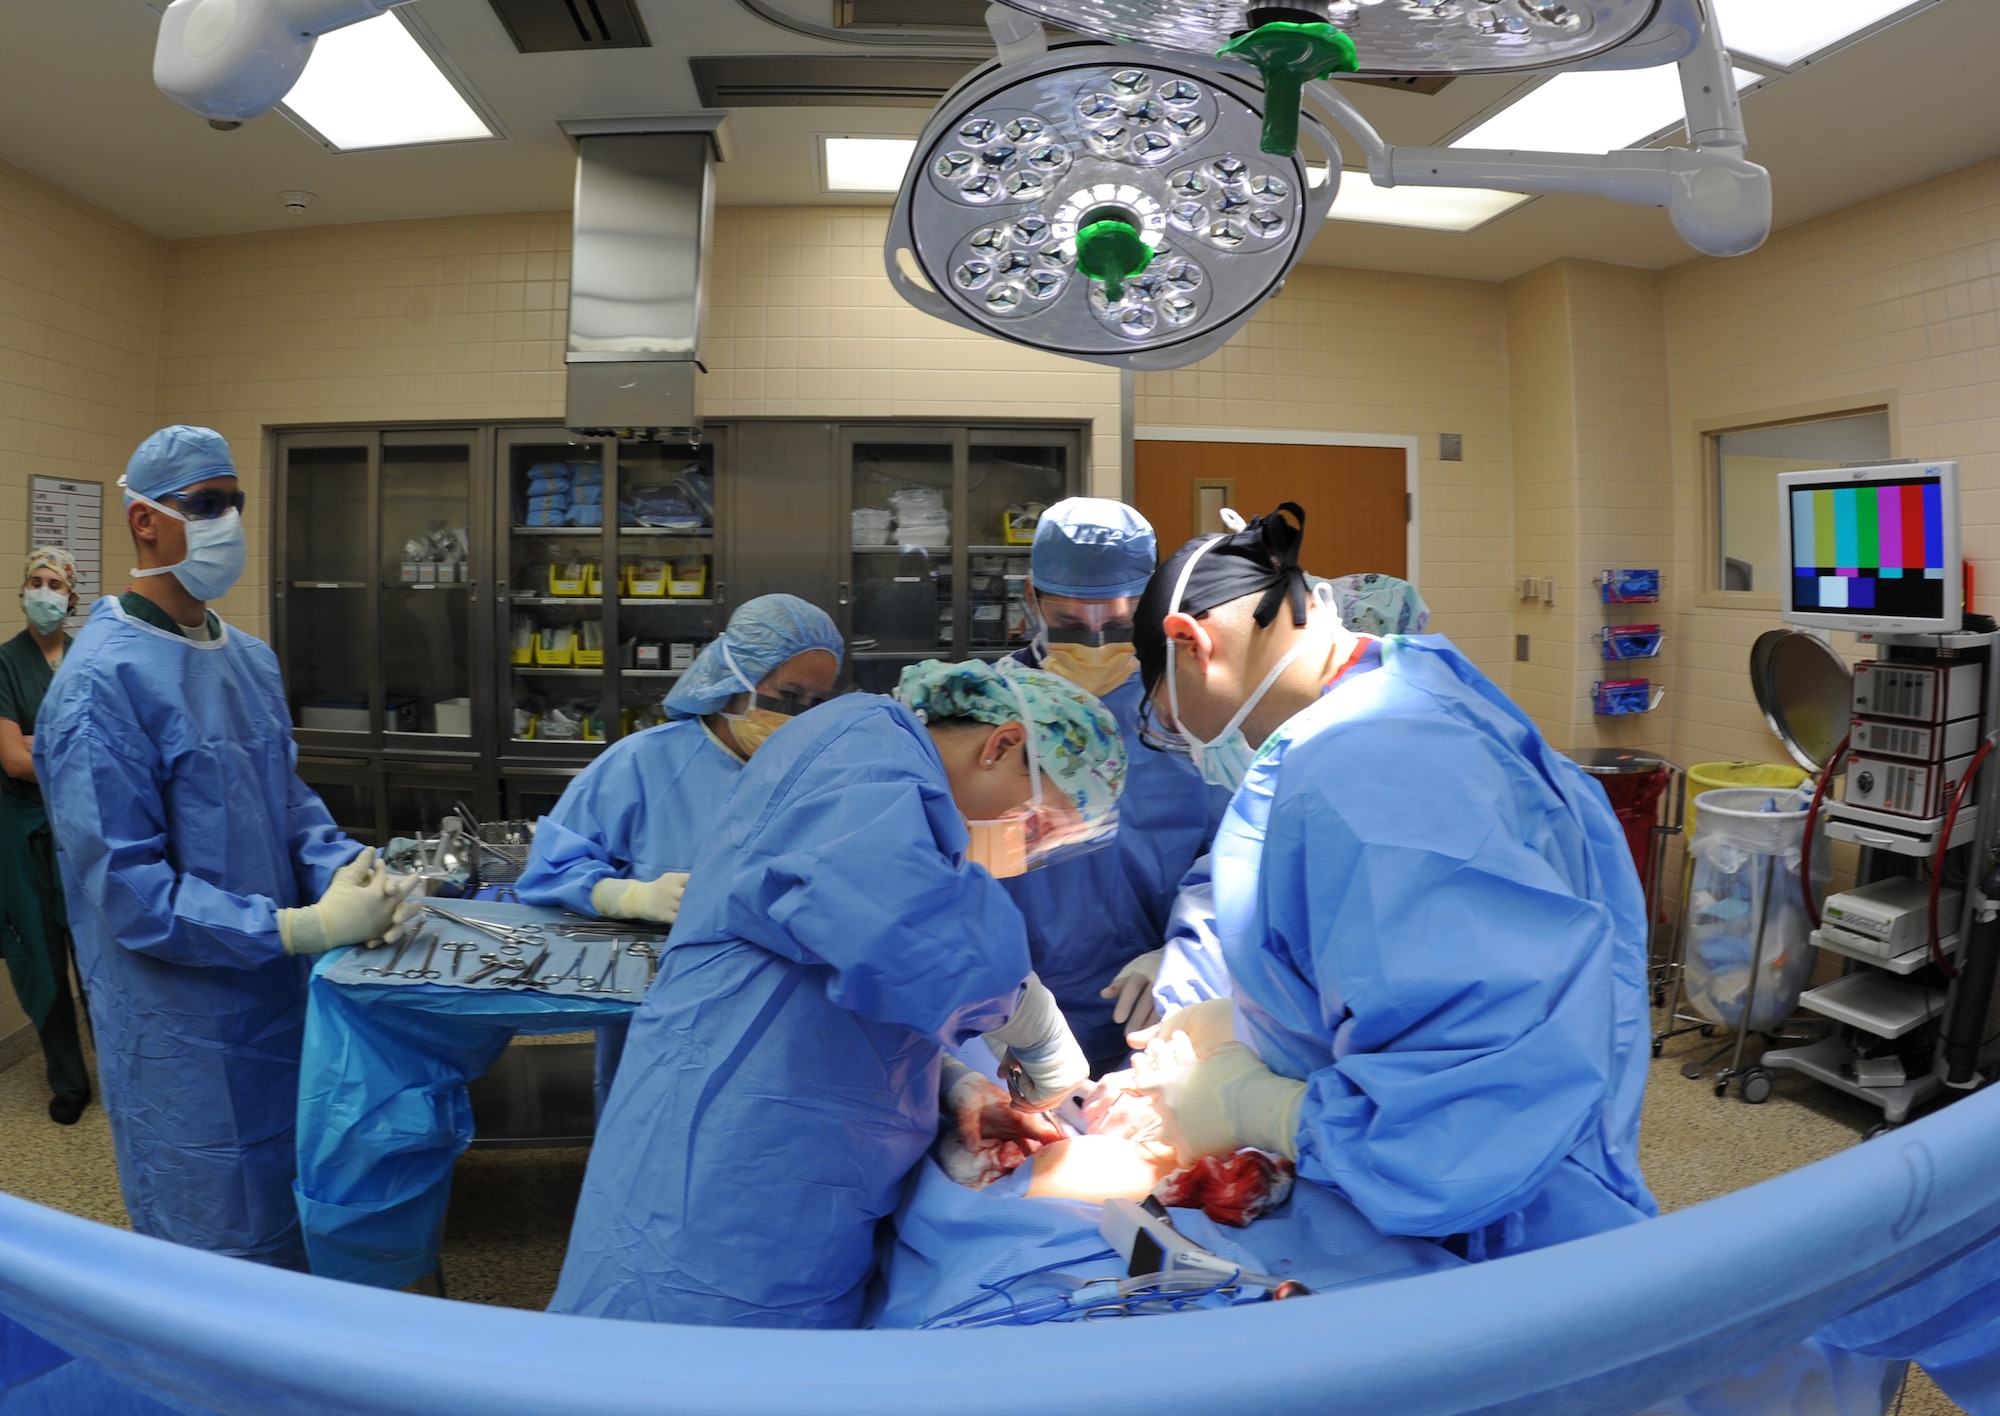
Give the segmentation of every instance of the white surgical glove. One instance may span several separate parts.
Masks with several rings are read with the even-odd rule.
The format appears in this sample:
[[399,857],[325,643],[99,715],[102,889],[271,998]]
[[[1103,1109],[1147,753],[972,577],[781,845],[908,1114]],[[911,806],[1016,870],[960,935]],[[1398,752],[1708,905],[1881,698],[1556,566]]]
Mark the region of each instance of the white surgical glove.
[[1050,992],[1032,972],[1026,981],[1022,996],[1007,1024],[984,1035],[999,1062],[1002,1077],[1011,1077],[1011,1087],[1022,1110],[1043,1111],[1056,1107],[1089,1078],[1089,1064]]
[[1307,1084],[1273,1074],[1244,1043],[1225,1041],[1207,1056],[1199,1056],[1188,1033],[1178,1031],[1155,1039],[1135,1060],[1132,1087],[1153,1100],[1167,1139],[1184,1165],[1206,1157],[1231,1154],[1247,1145],[1296,1160],[1298,1120]]
[[1174,1010],[1150,1029],[1138,1030],[1128,1040],[1137,1048],[1142,1048],[1157,1038],[1170,1038],[1177,1032],[1186,1032],[1197,1058],[1207,1057],[1222,1045],[1235,1040],[1233,1002],[1230,998],[1217,998]]
[[1163,957],[1164,950],[1154,950],[1130,960],[1100,993],[1101,998],[1117,998],[1113,1008],[1113,1021],[1124,1027],[1128,1037],[1149,1027],[1159,1019],[1152,991]]
[[374,848],[365,848],[352,861],[336,870],[327,889],[316,905],[278,910],[279,933],[286,952],[295,955],[318,954],[337,947],[402,936],[419,916],[419,906],[406,898],[417,882],[414,876],[395,876],[379,863]]
[[617,919],[636,919],[671,924],[676,920],[689,876],[686,872],[668,871],[651,880],[637,880],[608,877],[597,882],[591,893],[591,906],[601,917]]

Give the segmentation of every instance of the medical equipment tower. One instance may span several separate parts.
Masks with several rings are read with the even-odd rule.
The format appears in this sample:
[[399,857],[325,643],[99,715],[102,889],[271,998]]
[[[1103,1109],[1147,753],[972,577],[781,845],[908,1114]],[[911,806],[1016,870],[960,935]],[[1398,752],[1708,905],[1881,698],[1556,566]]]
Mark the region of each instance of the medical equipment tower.
[[[1981,770],[2000,720],[2000,635],[1989,618],[1964,612],[1960,581],[1957,465],[1908,463],[1781,475],[1781,536],[1793,559],[1782,617],[1792,624],[1853,631],[1866,657],[1853,670],[1849,731],[1823,773],[1818,830],[1860,848],[1855,888],[1827,897],[1811,937],[1816,946],[1844,958],[1842,977],[1802,994],[1799,1005],[1836,1025],[1821,1042],[1765,1053],[1763,1066],[1795,1070],[1883,1109],[1886,1130],[1947,1089],[1976,1090],[2000,946],[2000,871],[1991,876],[2000,770]],[[1834,801],[1830,788],[1845,759],[1844,792]]]

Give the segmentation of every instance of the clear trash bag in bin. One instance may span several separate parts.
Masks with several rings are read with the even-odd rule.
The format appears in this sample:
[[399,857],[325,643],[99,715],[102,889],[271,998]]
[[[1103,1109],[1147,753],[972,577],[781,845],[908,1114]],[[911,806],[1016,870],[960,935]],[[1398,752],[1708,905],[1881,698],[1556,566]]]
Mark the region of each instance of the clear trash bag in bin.
[[[1688,900],[1685,989],[1688,1001],[1699,1015],[1730,1030],[1768,1031],[1789,1015],[1812,975],[1816,958],[1798,876],[1810,791],[1755,787],[1712,790],[1697,798],[1696,831],[1690,846],[1693,873]],[[1816,839],[1811,872],[1815,902],[1822,901],[1833,869],[1824,833]],[[1746,1024],[1744,1015],[1760,921],[1762,925],[1761,968],[1752,1012]]]

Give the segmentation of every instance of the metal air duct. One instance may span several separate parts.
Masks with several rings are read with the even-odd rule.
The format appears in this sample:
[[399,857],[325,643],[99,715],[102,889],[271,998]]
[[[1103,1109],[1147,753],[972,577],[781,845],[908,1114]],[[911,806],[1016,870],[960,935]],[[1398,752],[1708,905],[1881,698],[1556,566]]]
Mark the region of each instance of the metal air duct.
[[647,436],[699,429],[699,355],[713,204],[712,162],[727,157],[726,114],[705,112],[644,119],[571,120],[561,124],[579,152],[574,210],[567,355],[567,426],[588,435]]

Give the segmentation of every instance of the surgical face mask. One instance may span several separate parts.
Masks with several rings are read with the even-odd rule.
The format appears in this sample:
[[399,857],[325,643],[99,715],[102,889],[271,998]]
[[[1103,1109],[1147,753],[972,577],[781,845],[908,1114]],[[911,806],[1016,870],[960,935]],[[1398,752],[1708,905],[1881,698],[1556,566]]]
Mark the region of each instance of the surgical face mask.
[[38,635],[49,635],[66,619],[68,611],[68,595],[43,587],[32,587],[22,591],[22,599],[27,619]]
[[206,602],[221,598],[241,577],[247,558],[247,544],[240,514],[233,506],[221,515],[207,520],[190,520],[180,512],[136,493],[127,493],[139,501],[186,524],[186,557],[175,565],[134,570],[135,578],[172,574],[195,599]]
[[1049,645],[1045,651],[1042,667],[1065,678],[1100,699],[1126,682],[1137,667],[1136,653],[1130,643],[1111,643],[1092,645],[1056,642]]
[[[1234,790],[1241,785],[1257,753],[1241,730],[1243,723],[1280,677],[1306,648],[1308,641],[1304,636],[1277,662],[1253,692],[1245,700],[1216,737],[1204,741],[1189,730],[1182,715],[1176,669],[1176,641],[1167,639],[1166,676],[1170,704],[1179,738],[1205,783]],[[1210,541],[1190,556],[1179,577],[1170,606],[1180,606],[1194,565],[1215,541]],[[1319,592],[1327,587],[1315,586],[1315,598],[1325,600]]]

